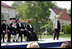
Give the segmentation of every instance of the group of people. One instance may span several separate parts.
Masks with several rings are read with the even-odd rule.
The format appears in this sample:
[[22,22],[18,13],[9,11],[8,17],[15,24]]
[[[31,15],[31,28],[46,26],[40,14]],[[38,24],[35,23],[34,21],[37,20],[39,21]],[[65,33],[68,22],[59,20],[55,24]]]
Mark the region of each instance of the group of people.
[[21,40],[20,39],[21,43],[23,40],[23,36],[22,36],[23,34],[25,38],[26,37],[28,38],[25,40],[30,41],[37,41],[38,39],[38,38],[35,32],[34,33],[34,29],[31,21],[28,21],[29,24],[26,26],[22,23],[21,23],[19,19],[14,18],[10,18],[11,22],[10,24],[7,24],[7,20],[2,20],[2,22],[3,22],[1,26],[2,29],[1,32],[2,30],[1,34],[2,36],[0,37],[4,40],[2,41],[5,42],[6,37],[5,39],[5,34],[7,34],[7,42],[11,42],[11,36],[12,34],[12,38],[13,42],[18,42],[19,40],[19,36]]
[[[19,19],[14,18],[10,18],[11,22],[8,26],[7,21],[8,20],[3,20],[3,23],[1,27],[2,27],[2,32],[1,32],[3,40],[4,43],[5,34],[9,35],[8,36],[8,42],[12,41],[11,40],[11,33],[12,35],[13,39],[12,37],[13,41],[14,43],[16,39],[17,43],[20,36],[21,37],[21,41],[23,41],[23,39],[22,35],[24,35],[24,37],[27,37],[27,41],[34,41],[38,40],[38,38],[35,32],[34,31],[34,30],[31,20],[27,22],[30,23],[26,26],[22,23],[21,22]],[[60,19],[59,21],[60,16],[58,15],[56,15],[56,19],[53,24],[53,28],[54,34],[53,32],[54,36],[53,40],[55,40],[56,36],[58,41],[59,37],[59,33],[61,29],[62,29]],[[16,37],[16,38],[15,39],[15,37]]]

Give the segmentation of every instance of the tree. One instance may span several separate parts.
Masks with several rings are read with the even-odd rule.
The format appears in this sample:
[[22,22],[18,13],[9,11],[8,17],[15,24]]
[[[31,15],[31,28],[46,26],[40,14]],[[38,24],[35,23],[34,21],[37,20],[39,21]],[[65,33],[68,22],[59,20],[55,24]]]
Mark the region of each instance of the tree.
[[[49,8],[53,8],[54,4],[53,5],[52,1],[25,1],[25,2],[21,4],[21,5],[17,7],[17,13],[23,15],[20,17],[22,20],[27,19],[33,19],[34,22],[32,23],[35,24],[36,27],[39,27],[34,29],[37,29],[39,33],[40,32],[40,28],[43,26],[45,26],[48,22],[46,21],[49,21],[49,17],[51,12],[50,12]],[[41,24],[38,22],[41,21]],[[35,21],[35,19],[36,19],[36,20]]]
[[39,20],[45,19],[49,19],[48,18],[50,14],[49,8],[52,7],[52,3],[48,1],[25,1],[22,5],[17,8],[17,12],[20,13],[18,12],[24,13],[22,15],[24,16],[21,18],[25,17],[23,18],[35,19],[36,17],[36,13],[37,15]]
[[44,31],[46,30],[44,28],[47,28],[47,33],[49,34],[53,34],[52,27],[53,29],[53,23],[50,19],[49,21],[48,19],[47,24],[45,24],[45,25],[41,27],[41,32],[43,28]]
[[22,4],[22,1],[13,1],[15,2],[11,5],[16,8]]
[[71,24],[67,24],[69,25],[64,25],[62,30],[64,30],[62,31],[66,34],[71,34]]
[[59,7],[58,8],[56,1],[53,1],[53,3],[54,3],[52,8],[54,9],[61,10],[63,9]]
[[69,9],[67,13],[71,18],[71,9]]
[[16,9],[16,18],[20,18],[22,15],[20,11],[18,14],[17,9],[22,3],[22,1],[14,1],[14,4],[13,2],[12,7],[15,7]]

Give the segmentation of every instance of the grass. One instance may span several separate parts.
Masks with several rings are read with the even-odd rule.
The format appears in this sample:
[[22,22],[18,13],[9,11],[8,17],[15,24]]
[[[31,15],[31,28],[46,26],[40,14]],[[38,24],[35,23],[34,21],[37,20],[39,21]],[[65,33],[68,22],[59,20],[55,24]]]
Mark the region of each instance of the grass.
[[[53,38],[53,35],[38,35],[38,38],[41,39],[46,39]],[[71,39],[71,34],[60,34],[60,38]],[[24,37],[23,35],[23,39],[26,39]],[[11,35],[11,39],[12,41],[12,37]],[[7,39],[6,36],[5,39]]]
[[[69,34],[60,34],[60,38],[71,39],[71,35]],[[41,35],[41,39],[44,39],[53,38],[53,35]],[[40,35],[39,36],[40,38]]]
[[62,38],[71,39],[71,34],[61,34],[60,37]]

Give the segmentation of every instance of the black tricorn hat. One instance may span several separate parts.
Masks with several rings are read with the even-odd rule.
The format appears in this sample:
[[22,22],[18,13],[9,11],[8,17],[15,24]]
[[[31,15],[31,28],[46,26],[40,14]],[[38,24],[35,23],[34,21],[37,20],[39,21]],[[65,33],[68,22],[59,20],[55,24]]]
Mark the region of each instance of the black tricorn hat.
[[8,21],[5,19],[1,20],[4,21]]
[[16,20],[16,18],[11,18],[8,20]]
[[15,19],[18,20],[20,19]]
[[18,20],[20,19],[16,19],[16,23]]

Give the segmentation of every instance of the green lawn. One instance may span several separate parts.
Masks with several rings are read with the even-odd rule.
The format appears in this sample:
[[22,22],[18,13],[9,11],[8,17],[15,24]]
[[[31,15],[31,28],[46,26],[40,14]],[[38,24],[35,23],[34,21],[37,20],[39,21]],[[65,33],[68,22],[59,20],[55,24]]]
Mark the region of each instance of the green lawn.
[[[72,39],[71,38],[71,34],[60,34],[60,38]],[[41,35],[41,39],[44,39],[53,38],[53,35]],[[40,38],[40,35],[39,36]]]
[[71,34],[61,34],[60,37],[63,38],[71,39]]
[[[41,39],[46,39],[53,38],[53,35],[40,35],[42,36],[38,35],[38,38]],[[71,34],[60,34],[60,38],[71,39]],[[24,37],[23,35],[23,39],[26,39]],[[7,37],[4,38],[7,39]],[[12,36],[11,39],[12,41]]]

